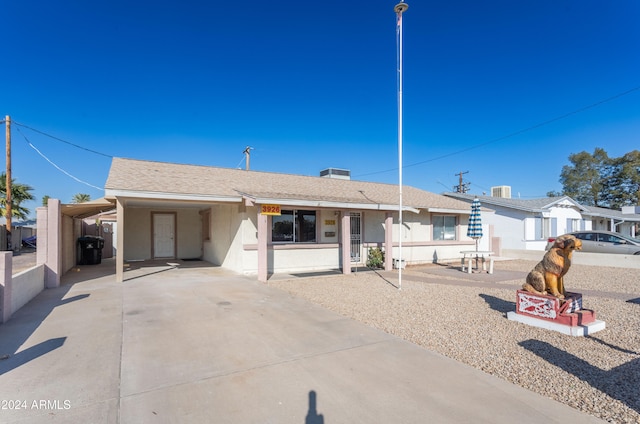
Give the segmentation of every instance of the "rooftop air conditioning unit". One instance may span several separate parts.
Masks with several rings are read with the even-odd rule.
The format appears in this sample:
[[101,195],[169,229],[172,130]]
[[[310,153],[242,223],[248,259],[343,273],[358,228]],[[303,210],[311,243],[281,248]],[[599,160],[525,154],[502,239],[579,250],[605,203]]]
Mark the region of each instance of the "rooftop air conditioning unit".
[[348,170],[333,168],[329,168],[325,169],[320,172],[320,177],[321,177],[350,180],[350,171]]
[[491,187],[491,193],[492,197],[509,198],[511,198],[511,187],[509,186],[493,186],[495,187]]
[[623,206],[621,210],[622,213],[625,214],[640,214],[640,206]]

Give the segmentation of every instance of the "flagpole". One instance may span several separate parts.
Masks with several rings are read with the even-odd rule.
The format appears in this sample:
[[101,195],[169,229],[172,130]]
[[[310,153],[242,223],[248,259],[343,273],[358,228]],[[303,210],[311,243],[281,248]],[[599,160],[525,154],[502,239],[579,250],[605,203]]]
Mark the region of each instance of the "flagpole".
[[403,82],[402,64],[403,62],[403,42],[402,19],[402,14],[409,8],[406,3],[402,2],[393,7],[397,17],[397,34],[398,62],[397,66],[398,72],[398,149],[399,175],[399,243],[398,266],[399,290],[402,290],[402,271],[403,267],[402,254],[403,222],[403,196],[402,192],[403,180],[403,149],[402,145],[403,137],[403,96],[402,98]]

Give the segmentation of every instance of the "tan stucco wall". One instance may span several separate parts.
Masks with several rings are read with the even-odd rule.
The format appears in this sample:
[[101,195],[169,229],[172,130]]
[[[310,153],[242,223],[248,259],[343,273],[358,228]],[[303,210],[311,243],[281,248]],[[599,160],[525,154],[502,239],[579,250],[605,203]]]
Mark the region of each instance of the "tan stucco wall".
[[[255,216],[255,208],[251,208],[237,205],[214,205],[211,209],[210,240],[204,243],[203,259],[215,265],[219,265],[237,272],[243,272],[242,265],[242,243],[243,233],[241,230],[242,225],[247,225],[243,221],[247,214],[246,209],[252,209]],[[253,243],[255,243],[255,229]]]
[[375,211],[366,211],[362,213],[364,229],[364,241],[367,243],[383,243],[385,239],[385,230],[384,226],[386,214],[385,212]]
[[173,209],[126,208],[124,220],[124,249],[125,255],[123,260],[147,260],[152,259],[152,213],[156,212],[163,213],[176,213],[176,258],[199,258],[202,254],[202,236],[201,232],[202,226],[201,217],[198,209],[177,208]]
[[126,208],[124,215],[124,260],[146,260],[151,259],[151,210],[139,208]]
[[77,240],[80,234],[76,232],[76,226],[73,218],[63,215],[61,224],[62,252],[61,258],[62,262],[62,274],[66,273],[75,266],[77,261],[76,256],[76,246]]
[[[339,225],[340,221],[339,212],[334,210],[320,210],[318,216],[317,221],[320,243],[338,243],[339,239]],[[333,233],[333,235],[329,235],[326,233]]]
[[201,216],[198,209],[178,209],[176,218],[177,236],[177,257],[182,259],[191,258],[201,258],[203,253],[202,250],[202,225]]

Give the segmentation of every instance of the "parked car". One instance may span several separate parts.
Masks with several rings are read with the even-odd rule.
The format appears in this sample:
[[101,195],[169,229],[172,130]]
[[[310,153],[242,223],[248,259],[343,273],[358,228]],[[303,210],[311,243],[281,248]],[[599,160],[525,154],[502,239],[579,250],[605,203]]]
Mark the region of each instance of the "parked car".
[[[608,253],[634,255],[640,255],[640,240],[619,234],[614,232],[604,231],[578,231],[569,233],[582,241],[582,247],[581,251],[585,252],[600,253]],[[547,251],[551,246],[557,237],[548,238]]]

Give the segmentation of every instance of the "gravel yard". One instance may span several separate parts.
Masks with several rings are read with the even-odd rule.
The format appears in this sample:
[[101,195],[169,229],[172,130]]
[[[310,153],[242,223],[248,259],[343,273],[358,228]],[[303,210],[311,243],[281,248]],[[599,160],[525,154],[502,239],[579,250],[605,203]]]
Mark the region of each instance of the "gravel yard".
[[597,311],[597,318],[606,322],[606,329],[586,337],[574,337],[517,323],[506,318],[506,313],[515,309],[515,289],[523,284],[526,273],[534,267],[535,261],[510,260],[496,261],[494,274],[466,274],[453,267],[433,265],[405,269],[402,276],[402,290],[397,290],[398,280],[397,272],[361,272],[346,276],[338,275],[307,278],[271,279],[268,284],[354,319],[444,355],[600,418],[613,423],[640,423],[640,270],[634,269],[573,265],[565,278],[565,287],[570,291],[583,293],[583,307]]

